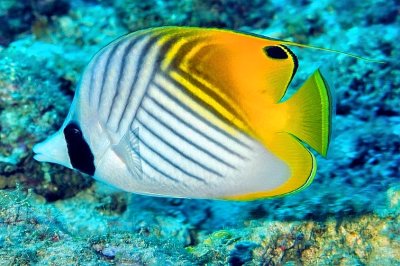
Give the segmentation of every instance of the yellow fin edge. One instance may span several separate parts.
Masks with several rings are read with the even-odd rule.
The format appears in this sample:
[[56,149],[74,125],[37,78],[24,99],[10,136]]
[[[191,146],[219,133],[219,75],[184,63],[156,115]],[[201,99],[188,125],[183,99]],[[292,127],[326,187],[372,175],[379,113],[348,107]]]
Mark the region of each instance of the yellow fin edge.
[[293,177],[289,178],[284,184],[277,188],[269,191],[264,191],[251,193],[240,195],[230,196],[220,198],[223,200],[246,201],[262,200],[267,198],[271,199],[278,198],[294,194],[299,192],[307,188],[313,181],[315,177],[317,169],[317,164],[315,156],[310,152],[309,152],[312,159],[312,166],[311,171],[308,177],[304,183],[296,189],[292,190],[291,191],[291,187],[295,186],[297,182],[293,182]]

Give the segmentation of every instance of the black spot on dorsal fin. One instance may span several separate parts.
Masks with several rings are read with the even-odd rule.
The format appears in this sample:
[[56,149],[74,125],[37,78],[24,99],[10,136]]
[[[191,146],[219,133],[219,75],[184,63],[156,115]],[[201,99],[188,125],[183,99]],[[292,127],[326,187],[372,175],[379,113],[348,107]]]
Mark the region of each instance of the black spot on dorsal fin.
[[280,46],[267,46],[263,49],[265,53],[268,57],[269,57],[273,59],[287,59],[288,57],[288,53]]
[[67,144],[68,152],[71,164],[74,168],[82,172],[93,176],[95,171],[94,157],[89,146],[85,140],[83,136],[82,132],[79,126],[76,123],[72,122],[65,127],[64,132],[65,139]]
[[293,53],[293,51],[286,46],[282,45],[280,46],[289,54],[290,54],[292,60],[294,65],[293,68],[292,75],[289,83],[293,80],[294,76],[296,73],[299,65],[297,56]]
[[298,68],[298,61],[297,57],[289,48],[284,45],[278,45],[276,46],[267,46],[263,48],[264,51],[267,56],[271,58],[281,60],[290,58],[293,62],[293,66],[292,75],[290,80],[288,84],[291,82]]

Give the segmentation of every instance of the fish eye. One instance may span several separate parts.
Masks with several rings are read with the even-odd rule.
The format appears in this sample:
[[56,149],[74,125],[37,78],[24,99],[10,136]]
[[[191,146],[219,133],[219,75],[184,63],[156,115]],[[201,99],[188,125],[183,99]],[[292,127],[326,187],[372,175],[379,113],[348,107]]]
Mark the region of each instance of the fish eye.
[[267,46],[263,48],[265,54],[269,57],[273,59],[286,59],[288,58],[288,54],[287,53],[282,47],[278,46]]

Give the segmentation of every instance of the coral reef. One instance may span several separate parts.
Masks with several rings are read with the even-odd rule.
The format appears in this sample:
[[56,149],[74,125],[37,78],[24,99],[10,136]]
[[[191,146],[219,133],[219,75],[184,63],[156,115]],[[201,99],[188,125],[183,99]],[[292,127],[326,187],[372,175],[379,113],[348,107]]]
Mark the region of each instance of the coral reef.
[[[91,185],[92,180],[77,173],[63,171],[61,167],[47,164],[39,165],[33,162],[31,151],[32,145],[39,140],[44,138],[62,124],[62,118],[67,113],[71,98],[63,93],[60,89],[61,82],[51,67],[46,67],[48,58],[41,52],[41,58],[25,52],[31,48],[31,40],[26,42],[12,44],[0,52],[0,95],[1,99],[0,106],[0,140],[0,188],[15,187],[17,182],[23,184],[28,188],[33,188],[35,192],[46,197],[50,201],[72,196]],[[41,44],[48,50],[52,52],[55,48],[50,45]]]
[[[136,234],[118,229],[118,216],[103,216],[95,210],[95,201],[90,194],[86,195],[86,199],[91,201],[79,211],[83,206],[81,200],[66,202],[76,208],[69,211],[64,207],[62,212],[55,206],[48,205],[44,206],[44,200],[34,195],[30,192],[24,193],[18,189],[13,191],[0,190],[0,265],[26,265],[37,264],[46,265],[51,264],[74,265],[78,264],[93,265],[113,265],[117,264],[142,265],[185,265],[196,260],[185,251],[181,245],[172,239],[162,238],[157,231],[149,233],[144,232]],[[92,223],[92,227],[86,226],[88,221]],[[71,221],[79,221],[72,225]]]
[[269,8],[269,2],[257,0],[253,1],[240,0],[204,1],[199,0],[183,1],[157,1],[117,0],[114,5],[119,17],[124,25],[131,31],[149,27],[172,25],[225,27],[223,28],[237,29],[244,26],[259,27],[267,27],[271,18],[273,17],[272,8]]
[[[167,0],[141,1],[132,0],[16,1],[0,1],[0,153],[0,265],[54,264],[75,265],[338,265],[400,265],[400,167],[400,74],[399,51],[400,27],[399,8],[396,1],[370,0],[351,4],[347,1],[257,1],[208,0],[172,1]],[[97,51],[117,37],[140,28],[164,25],[187,25],[231,28],[338,50],[385,62],[376,63],[328,52],[293,47],[301,65],[288,93],[293,92],[314,69],[321,66],[331,84],[337,107],[328,159],[319,158],[318,173],[312,185],[302,192],[283,198],[245,202],[158,198],[127,194],[94,182],[88,177],[62,167],[33,161],[31,147],[57,129],[64,119],[80,76],[86,64]]]
[[62,0],[55,1],[53,0],[43,0],[21,1],[8,0],[10,1],[0,1],[0,23],[2,26],[0,29],[0,45],[6,45],[15,39],[17,35],[31,30],[35,23],[41,23],[41,21],[47,21],[52,19],[53,17],[67,13],[70,6],[68,1]]
[[134,214],[139,218],[131,215],[122,216],[117,212],[111,211],[106,214],[98,209],[97,192],[89,189],[73,198],[59,201],[55,204],[43,205],[44,199],[35,195],[31,191],[23,192],[18,188],[11,191],[0,190],[0,265],[50,264],[54,263],[71,264],[96,264],[107,265],[124,264],[147,265],[191,265],[196,264],[229,265],[396,265],[400,260],[400,187],[394,187],[387,192],[387,207],[390,211],[384,218],[374,215],[349,216],[340,218],[331,217],[323,221],[308,220],[290,221],[278,221],[248,218],[243,225],[208,232],[195,228],[179,216],[179,208],[165,206],[166,213],[158,213],[150,208]]

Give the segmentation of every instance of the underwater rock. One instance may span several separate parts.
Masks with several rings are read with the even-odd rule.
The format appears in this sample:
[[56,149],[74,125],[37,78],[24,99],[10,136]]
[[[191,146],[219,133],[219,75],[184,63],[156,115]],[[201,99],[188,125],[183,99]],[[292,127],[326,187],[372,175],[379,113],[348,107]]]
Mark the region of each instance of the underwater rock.
[[394,0],[376,0],[372,1],[354,2],[351,6],[345,1],[337,1],[333,2],[333,6],[341,15],[337,17],[337,21],[341,23],[346,29],[349,28],[354,27],[354,25],[361,26],[366,26],[376,24],[390,24],[395,23],[399,21],[398,14],[399,10],[398,1]]
[[[69,199],[64,204],[61,200],[54,204],[45,204],[44,200],[29,192],[25,193],[18,189],[13,191],[0,190],[0,246],[2,245],[1,241],[5,242],[0,250],[0,265],[29,265],[33,263],[44,265],[74,265],[78,264],[87,265],[193,265],[195,258],[186,252],[183,246],[171,239],[162,238],[156,234],[145,236],[130,233],[112,226],[115,221],[115,217],[105,217],[95,210],[96,201],[92,200],[87,201],[85,208],[79,209],[85,199],[89,199],[90,195],[80,195],[74,199]],[[71,203],[74,209],[69,210]],[[61,213],[60,205],[63,205]]]
[[[356,265],[397,265],[400,261],[400,239],[398,235],[400,222],[398,214],[394,214],[382,219],[374,215],[365,215],[354,217],[344,217],[340,219],[330,218],[323,221],[293,221],[289,222],[275,221],[249,221],[242,227],[216,231],[209,235],[201,236],[197,245],[191,247],[187,250],[201,262],[210,261],[214,263],[223,262],[225,257],[233,265]],[[394,198],[399,196],[395,193],[390,193]],[[243,243],[248,243],[244,247],[238,248]],[[223,254],[230,253],[228,258]],[[247,258],[244,264],[242,258]]]
[[252,250],[258,245],[252,242],[240,242],[235,245],[235,246],[233,250],[231,250],[228,261],[230,265],[235,266],[240,266],[252,260]]
[[100,211],[102,213],[107,215],[116,214],[121,214],[125,212],[127,208],[127,193],[122,192],[106,193],[101,193],[98,189],[96,194],[99,202],[99,206],[96,207],[96,210]]
[[[349,41],[346,49],[362,55],[382,60],[384,63],[380,64],[376,63],[366,63],[358,60],[347,58],[342,60],[354,62],[345,64],[350,67],[338,67],[334,77],[341,76],[341,84],[338,85],[336,92],[337,97],[342,100],[337,102],[337,113],[343,115],[353,114],[363,121],[367,121],[380,116],[386,117],[399,116],[398,102],[397,100],[400,96],[400,63],[393,58],[399,57],[400,44],[392,42],[392,39],[400,38],[400,29],[382,29],[376,26],[362,28],[354,28],[347,31],[346,37]],[[377,30],[381,31],[381,37],[376,41],[371,41],[371,33]],[[357,43],[364,43],[361,47]]]
[[70,5],[70,1],[62,0],[33,0],[32,2],[31,0],[31,5],[34,12],[44,16],[56,16],[65,14],[69,11]]
[[[93,198],[93,191],[87,190],[76,197],[51,204],[44,204],[44,200],[18,190],[12,191],[0,190],[0,233],[6,243],[0,251],[0,264],[21,264],[35,261],[40,264],[90,264],[113,265],[117,264],[152,265],[201,265],[205,264],[220,265],[263,265],[352,265],[356,264],[373,265],[397,265],[400,261],[400,241],[399,192],[398,188],[388,193],[388,205],[398,211],[383,219],[373,215],[365,215],[354,217],[344,217],[340,219],[330,218],[325,221],[297,221],[293,222],[271,221],[249,221],[240,227],[220,230],[207,234],[199,231],[198,242],[185,248],[172,234],[162,236],[157,230],[139,234],[124,230],[120,227],[121,217],[117,216],[112,217],[104,216],[95,209],[96,202]],[[164,226],[181,226],[181,221],[171,219],[169,225],[164,222]]]
[[15,39],[15,36],[21,33],[30,31],[36,20],[40,20],[40,17],[47,17],[61,15],[67,13],[70,6],[68,1],[64,0],[43,0],[21,1],[0,1],[0,24],[2,25],[0,29],[0,45],[7,45]]
[[32,34],[41,42],[36,42],[32,43],[32,49],[36,56],[48,59],[48,67],[54,71],[59,78],[61,90],[72,97],[75,89],[85,67],[92,57],[103,47],[116,38],[127,33],[127,30],[119,24],[114,9],[107,7],[102,7],[95,5],[83,5],[78,9],[71,9],[67,15],[54,17],[52,23],[36,24]]
[[0,1],[0,24],[2,25],[0,29],[0,45],[8,45],[14,38],[18,34],[29,30],[34,19],[34,17],[29,1]]
[[59,91],[59,82],[54,72],[46,67],[46,61],[23,52],[22,48],[11,46],[0,52],[0,122],[0,182],[1,188],[14,187],[17,182],[22,184],[27,188],[34,188],[35,192],[44,196],[50,201],[72,196],[82,189],[91,185],[92,180],[79,174],[51,165],[36,164],[32,159],[31,146],[62,123],[61,119],[67,112],[71,99]]
[[240,0],[206,1],[201,0],[181,1],[157,1],[117,0],[114,5],[119,17],[124,25],[131,31],[151,27],[170,25],[226,27],[226,28],[235,29],[246,26],[259,27],[267,27],[273,15],[273,7],[269,1],[263,1],[259,0],[253,1]]
[[103,255],[109,259],[114,259],[118,250],[116,247],[106,247],[101,251],[102,255]]

